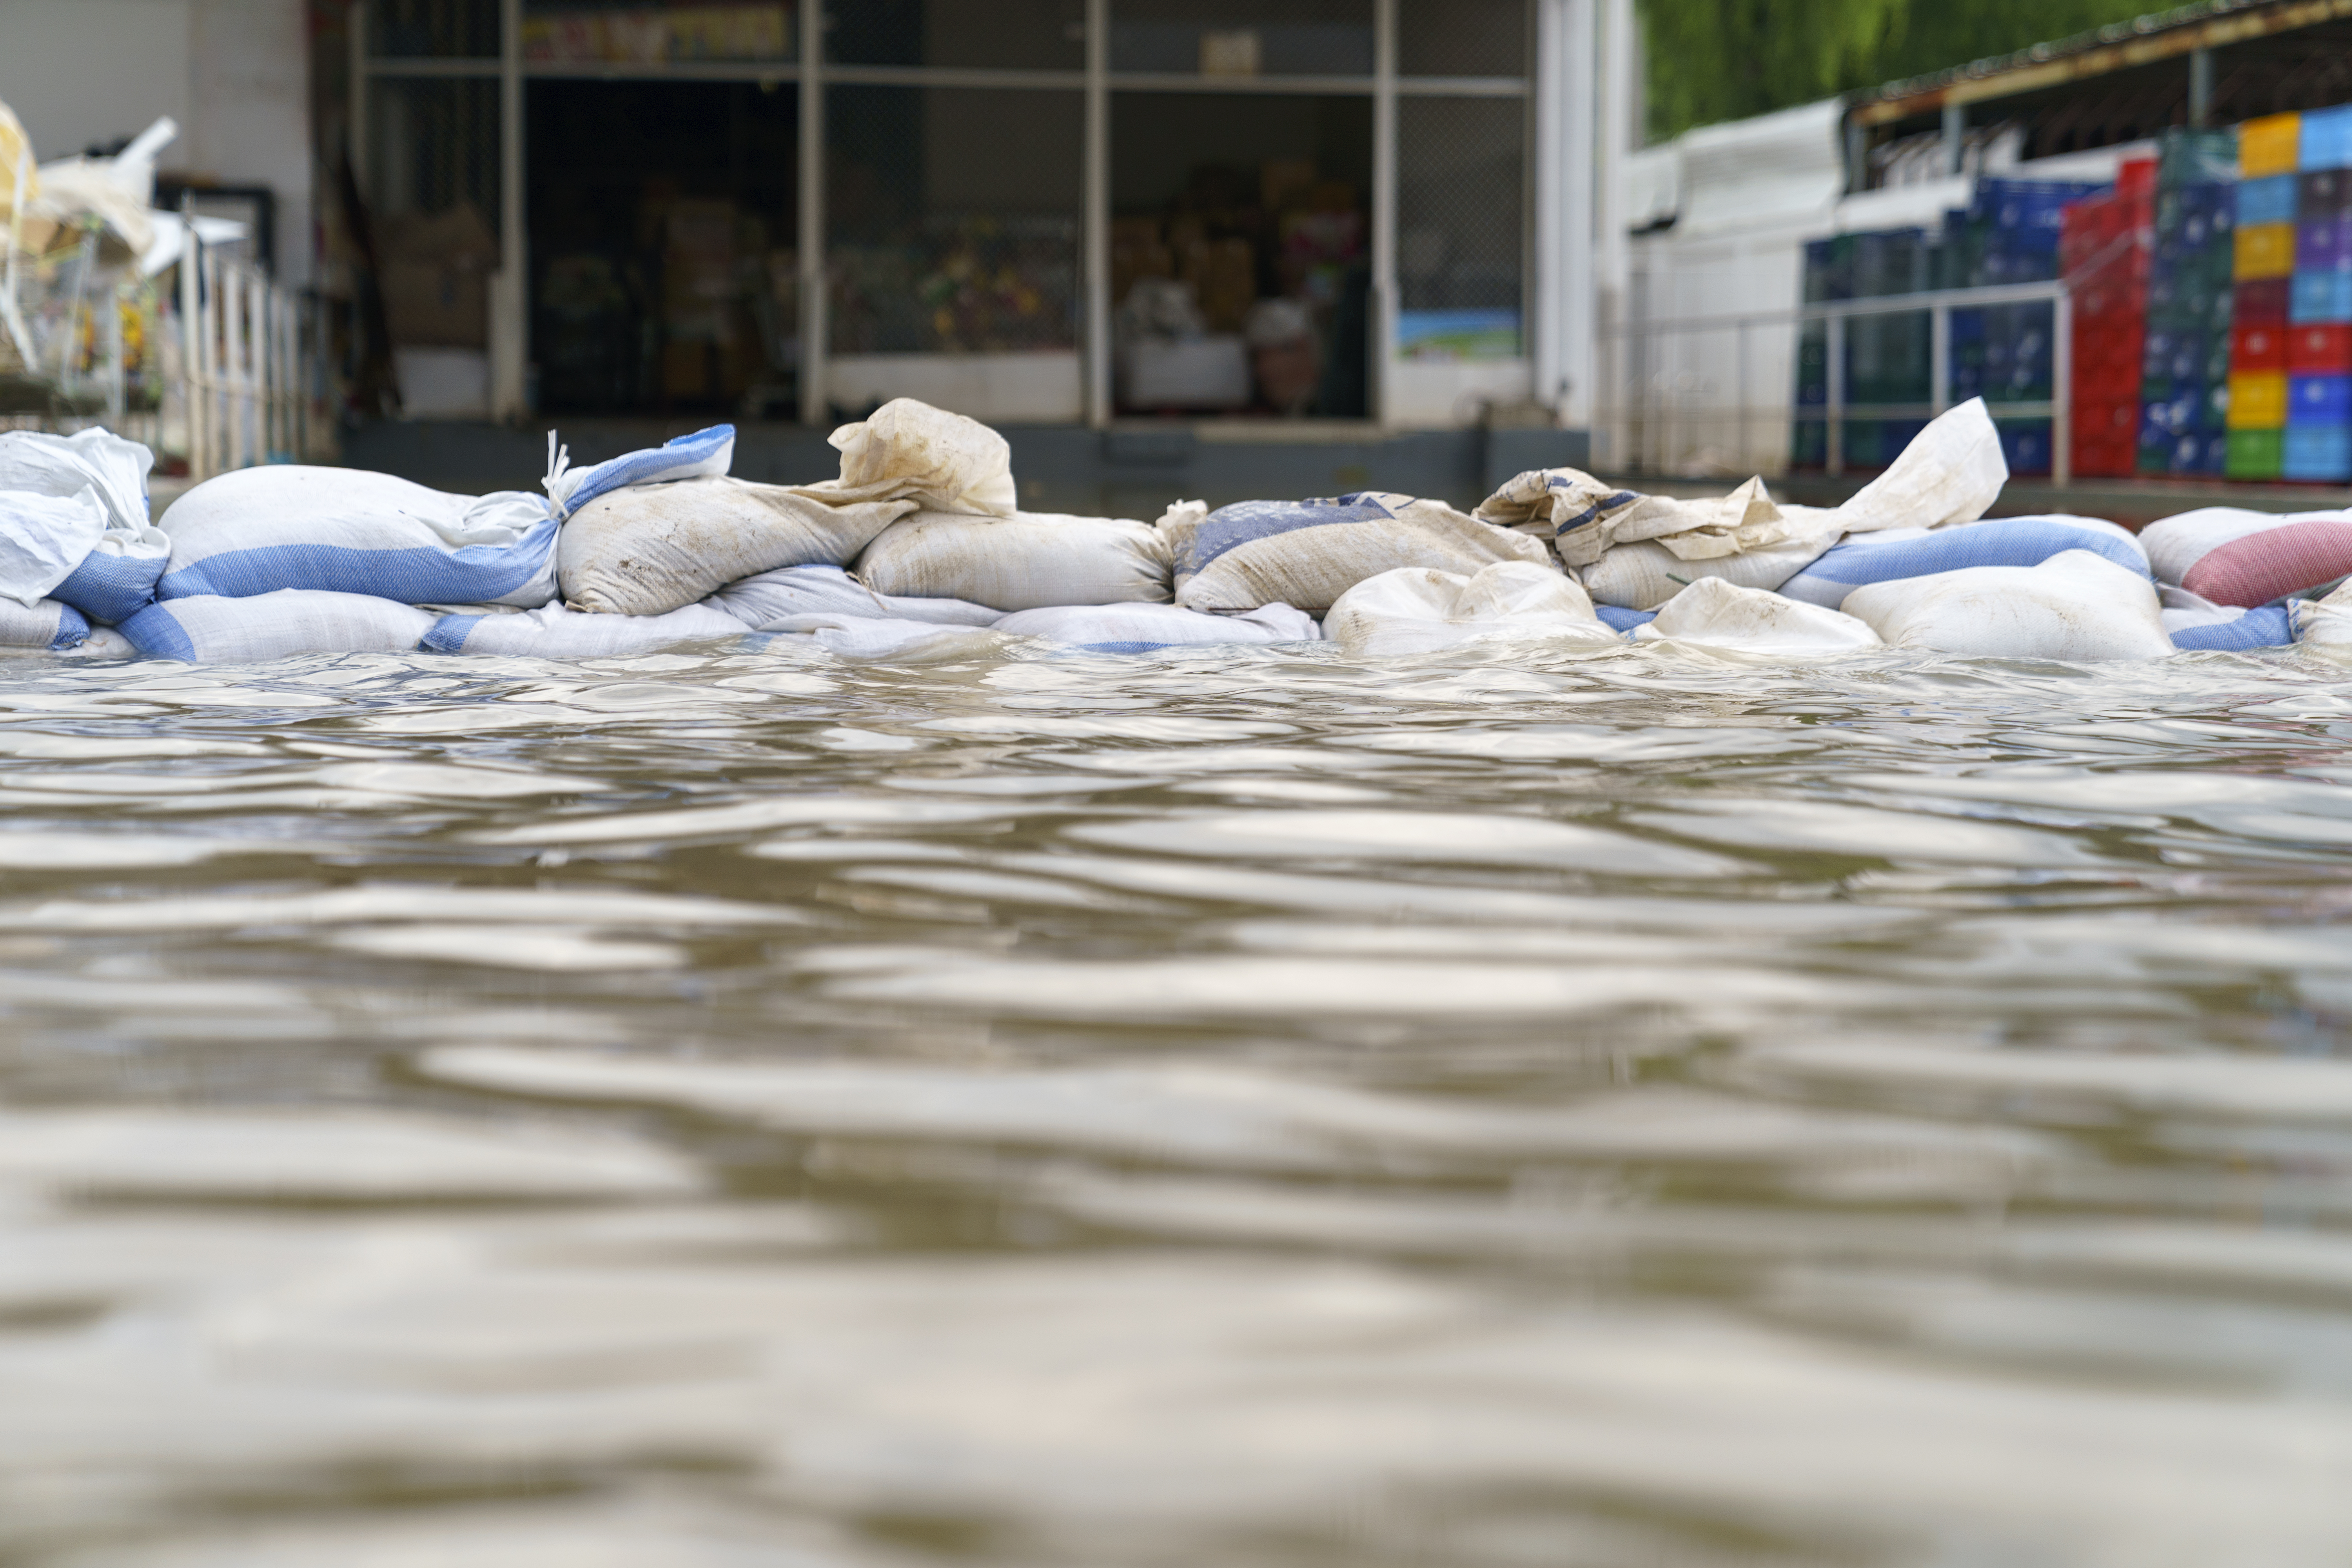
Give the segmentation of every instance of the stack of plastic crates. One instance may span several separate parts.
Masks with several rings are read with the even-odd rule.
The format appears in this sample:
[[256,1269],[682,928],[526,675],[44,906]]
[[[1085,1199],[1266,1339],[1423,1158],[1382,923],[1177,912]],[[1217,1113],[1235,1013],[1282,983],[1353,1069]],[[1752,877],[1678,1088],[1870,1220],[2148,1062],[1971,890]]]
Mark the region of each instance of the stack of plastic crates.
[[2137,469],[2141,474],[2219,476],[2225,470],[2231,399],[2230,382],[2235,243],[2236,132],[2170,131],[2164,139],[2159,161],[2154,255],[2150,270],[2142,369]]
[[2296,251],[2298,190],[2295,165],[2299,116],[2290,113],[2250,121],[2241,128],[2236,192],[2231,342],[2229,370],[2225,472],[2232,479],[2268,480],[2283,477],[2288,418],[2288,293]]
[[2294,481],[2340,483],[2352,478],[2352,108],[2336,108],[2298,116],[2294,144],[2297,212],[2284,351],[2286,419],[2279,476]]
[[[2053,310],[2047,301],[1956,310],[1951,316],[1949,400],[1983,396],[1995,416],[2010,470],[2016,474],[2047,473],[2052,466],[2048,417],[2001,418],[2002,404],[2049,402],[2053,395]],[[2106,186],[2087,183],[1981,180],[1970,208],[1946,215],[1942,282],[1951,288],[1985,287],[2053,279],[2059,277],[2064,209],[2105,192]]]
[[2155,159],[2125,162],[2112,195],[2087,197],[2063,209],[2060,247],[2062,268],[2073,300],[2072,349],[2071,468],[2084,477],[2129,477],[2135,468],[2148,271],[2152,248],[2157,170]]

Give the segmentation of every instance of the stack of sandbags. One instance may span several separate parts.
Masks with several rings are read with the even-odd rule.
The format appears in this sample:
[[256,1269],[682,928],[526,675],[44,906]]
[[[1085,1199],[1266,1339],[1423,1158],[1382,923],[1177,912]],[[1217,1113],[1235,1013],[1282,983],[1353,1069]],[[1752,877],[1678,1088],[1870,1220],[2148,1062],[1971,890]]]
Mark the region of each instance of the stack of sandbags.
[[1514,560],[1491,563],[1470,574],[1421,567],[1396,568],[1360,582],[1341,595],[1324,620],[1324,635],[1355,656],[1379,658],[1430,653],[1476,643],[1509,642],[1540,645],[1549,649],[1623,646],[1621,635],[1599,620],[1589,597],[1573,579],[1540,563]]
[[99,428],[67,437],[21,431],[0,434],[0,647],[65,651],[83,645],[94,626],[110,626],[127,619],[151,602],[168,554],[168,542],[149,521],[147,479],[153,464],[150,449]]

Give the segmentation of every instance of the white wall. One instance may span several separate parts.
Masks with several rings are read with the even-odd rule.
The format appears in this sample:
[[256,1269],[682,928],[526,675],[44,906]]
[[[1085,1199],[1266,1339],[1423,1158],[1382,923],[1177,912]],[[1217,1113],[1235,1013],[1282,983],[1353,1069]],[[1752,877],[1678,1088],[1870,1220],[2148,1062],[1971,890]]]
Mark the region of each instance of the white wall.
[[25,123],[39,159],[61,158],[136,135],[160,116],[169,115],[182,125],[182,137],[159,158],[162,169],[213,176],[225,184],[268,184],[279,199],[276,247],[283,277],[298,284],[309,279],[312,247],[312,205],[306,21],[302,0],[0,0],[0,96]]

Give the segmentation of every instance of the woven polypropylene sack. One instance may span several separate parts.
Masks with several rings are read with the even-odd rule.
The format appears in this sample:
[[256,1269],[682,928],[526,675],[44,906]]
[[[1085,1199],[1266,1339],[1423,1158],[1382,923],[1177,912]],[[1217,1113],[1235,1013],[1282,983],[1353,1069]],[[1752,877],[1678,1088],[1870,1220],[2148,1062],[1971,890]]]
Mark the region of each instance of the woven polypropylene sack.
[[691,479],[726,476],[730,470],[736,429],[730,425],[720,425],[671,439],[659,447],[637,450],[585,468],[572,469],[567,448],[559,446],[554,432],[549,433],[550,466],[542,482],[552,515],[563,521],[601,497],[630,487],[673,482]]
[[1493,563],[1470,575],[1419,567],[1398,568],[1362,581],[1343,594],[1323,620],[1324,636],[1357,656],[1376,658],[1412,655],[1496,639],[1536,639],[1564,646],[1623,646],[1621,635],[1597,618],[1589,596],[1575,581],[1547,566],[1515,561]]
[[0,647],[64,651],[79,647],[89,636],[92,629],[88,619],[75,607],[54,599],[36,600],[30,606],[11,599],[0,598]]
[[2067,550],[2088,550],[2144,576],[2151,574],[2147,552],[2126,529],[2104,520],[2058,515],[1990,520],[1937,530],[1903,530],[1857,535],[1837,545],[1777,586],[1782,595],[1834,610],[1848,594],[1862,584],[1982,566],[2032,567]]
[[1865,622],[1890,646],[1971,657],[2037,658],[2082,662],[2161,658],[2176,650],[2163,626],[2156,587],[2139,574],[2089,551],[2067,551],[2034,567],[1979,567],[1868,584],[1854,590],[1844,601],[1844,613]]
[[662,615],[644,616],[577,612],[552,605],[517,614],[453,614],[442,616],[421,639],[420,647],[428,651],[533,657],[560,659],[625,656],[684,642],[741,638],[746,629],[735,617],[701,605],[692,605]]
[[1321,634],[1314,618],[1287,605],[1275,605],[1240,615],[1213,616],[1169,605],[1120,605],[1092,606],[1057,606],[1010,614],[995,623],[994,631],[1097,652],[1139,653],[1178,647],[1213,645],[1264,645],[1319,640]]
[[1707,578],[1693,584],[1659,609],[1654,618],[1632,631],[1635,642],[1673,641],[1771,654],[1822,655],[1883,647],[1883,640],[1868,625],[1851,616],[1760,589],[1743,587],[1721,578]]
[[124,622],[119,630],[143,656],[200,663],[244,663],[319,653],[394,652],[415,650],[437,619],[430,612],[374,596],[323,591],[285,590],[239,597],[205,595],[161,600]]
[[1020,512],[1009,518],[925,511],[894,523],[877,537],[856,563],[862,582],[891,597],[957,599],[1009,612],[1057,606],[1166,602],[1171,598],[1169,546],[1166,538],[1149,525],[1130,520]]
[[978,422],[903,396],[887,402],[863,421],[838,427],[828,439],[841,453],[839,487],[860,499],[905,499],[927,510],[1003,517],[1013,516],[1017,502],[1008,444],[999,433]]
[[908,501],[842,500],[820,487],[785,487],[722,477],[632,487],[607,494],[580,508],[564,525],[557,552],[559,579],[566,605],[578,610],[639,616],[661,615],[697,602],[730,584],[782,567],[812,564],[844,565],[912,506]]
[[1789,545],[1775,546],[1700,560],[1684,560],[1658,542],[1644,541],[1618,544],[1576,574],[1596,604],[1645,610],[1659,608],[1698,581],[1718,579],[1742,588],[1774,590],[1821,556],[1819,542],[1810,540]]
[[26,603],[45,596],[58,598],[99,619],[116,620],[149,601],[169,546],[149,521],[146,484],[153,462],[150,448],[96,427],[68,437],[21,431],[0,434],[0,593]]
[[542,497],[520,491],[472,497],[436,491],[386,474],[289,464],[239,470],[205,481],[180,499],[166,514],[172,558],[155,590],[159,600],[203,596],[245,597],[292,589],[369,595],[407,605],[475,603],[535,607],[554,598],[557,524]]
[[729,584],[705,601],[710,607],[724,611],[754,630],[778,630],[776,624],[790,618],[816,615],[918,621],[974,626],[989,626],[1003,615],[1000,610],[955,599],[896,597],[879,594],[835,565],[782,567]]
[[2249,607],[2325,592],[2352,574],[2352,513],[2338,511],[2272,514],[2231,508],[2206,508],[2162,520],[2143,530],[2139,538],[2160,581],[2179,585],[2212,603]]
[[1417,568],[1467,576],[1497,563],[1516,562],[1550,570],[1546,544],[1535,536],[1477,520],[1436,501],[1378,492],[1360,492],[1326,500],[1241,502],[1211,511],[1194,502],[1171,508],[1157,525],[1173,549],[1176,604],[1207,612],[1235,612],[1279,602],[1320,616],[1359,584],[1392,570]]

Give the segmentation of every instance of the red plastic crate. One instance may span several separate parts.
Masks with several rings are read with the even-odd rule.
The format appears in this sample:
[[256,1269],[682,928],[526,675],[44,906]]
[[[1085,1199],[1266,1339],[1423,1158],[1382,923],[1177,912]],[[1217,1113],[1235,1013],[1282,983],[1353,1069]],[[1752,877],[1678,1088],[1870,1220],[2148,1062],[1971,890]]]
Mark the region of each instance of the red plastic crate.
[[[2288,350],[2289,330],[2272,323],[2257,321],[2239,324],[2232,328],[2231,367],[2233,373],[2244,372],[2280,371],[2288,368]],[[2298,336],[2302,329],[2294,329]]]
[[2338,323],[2294,325],[2286,331],[2284,368],[2293,374],[2352,374],[2352,324]]
[[2282,278],[2241,280],[2235,284],[2232,303],[2233,321],[2239,324],[2263,324],[2285,327],[2290,321],[2291,279]]

